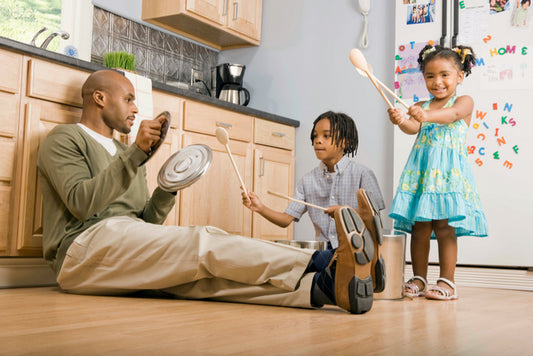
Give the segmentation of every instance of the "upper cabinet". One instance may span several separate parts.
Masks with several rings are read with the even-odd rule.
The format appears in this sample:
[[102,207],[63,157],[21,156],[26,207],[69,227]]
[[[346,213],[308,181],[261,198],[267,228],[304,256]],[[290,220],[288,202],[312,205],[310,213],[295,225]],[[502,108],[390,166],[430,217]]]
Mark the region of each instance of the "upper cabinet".
[[261,30],[262,0],[142,0],[142,19],[153,24],[212,47],[220,50],[234,48],[250,46],[256,46],[260,45]]

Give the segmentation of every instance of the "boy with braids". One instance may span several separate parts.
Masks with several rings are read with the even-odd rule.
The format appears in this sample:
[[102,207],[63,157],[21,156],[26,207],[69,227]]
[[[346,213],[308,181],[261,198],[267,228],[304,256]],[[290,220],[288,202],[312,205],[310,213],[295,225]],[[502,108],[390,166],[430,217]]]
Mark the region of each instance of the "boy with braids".
[[384,201],[375,175],[372,170],[347,157],[354,157],[358,148],[358,134],[356,126],[352,118],[343,113],[328,111],[317,117],[314,122],[310,137],[316,156],[320,161],[319,165],[301,178],[296,187],[293,198],[326,208],[325,212],[319,209],[291,201],[284,212],[276,211],[264,205],[254,192],[248,192],[249,200],[243,192],[243,204],[278,226],[286,227],[294,221],[298,221],[304,213],[308,212],[316,232],[316,240],[327,241],[332,256],[339,245],[334,218],[334,212],[341,206],[349,206],[356,210],[373,236],[375,248],[373,252],[374,256],[368,256],[372,261],[372,274],[375,292],[381,291],[384,287],[384,264],[378,249],[381,242],[381,224],[378,211],[384,209]]

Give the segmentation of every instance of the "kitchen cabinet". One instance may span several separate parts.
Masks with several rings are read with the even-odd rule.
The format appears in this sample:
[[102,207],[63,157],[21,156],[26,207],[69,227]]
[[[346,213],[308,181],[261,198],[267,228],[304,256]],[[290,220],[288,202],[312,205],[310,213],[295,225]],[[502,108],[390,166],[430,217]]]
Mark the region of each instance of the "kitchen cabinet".
[[[294,150],[295,128],[289,126],[255,118],[254,143],[254,192],[260,196],[264,204],[277,211],[284,211],[287,206],[288,201],[284,199],[268,194],[269,190],[289,196],[293,194],[294,184]],[[253,237],[269,240],[291,240],[293,235],[293,223],[287,228],[282,228],[270,222],[257,213],[253,213]]]
[[153,24],[205,44],[211,47],[221,50],[249,46],[258,46],[260,42],[261,32],[262,0],[142,0],[142,19]]
[[230,139],[228,145],[245,185],[250,189],[252,185],[253,163],[252,149],[253,121],[252,117],[192,101],[186,101],[185,108],[183,142],[183,148],[192,144],[206,144],[211,148],[213,155],[212,163],[206,174],[191,186],[181,191],[180,210],[180,224],[185,226],[190,225],[210,225],[218,227],[230,233],[247,236],[251,236],[251,211],[242,205],[240,184],[224,146],[215,137],[216,127],[224,127],[227,131]]
[[15,190],[18,176],[16,175],[17,145],[21,138],[21,134],[19,131],[19,123],[20,101],[21,93],[20,88],[22,81],[22,70],[23,56],[4,50],[0,50],[0,66],[5,69],[0,72],[0,112],[0,148],[2,153],[2,157],[0,161],[0,256],[9,254],[9,239],[16,233],[16,227],[17,215],[15,212],[15,205],[16,201]]
[[[266,120],[160,90],[154,89],[153,94],[154,116],[165,109],[171,113],[171,124],[164,143],[152,158],[147,163],[147,182],[151,192],[157,185],[157,176],[161,167],[169,157],[183,147],[200,143],[208,145],[213,151],[212,165],[203,177],[191,186],[177,193],[177,204],[164,223],[168,225],[209,225],[216,226],[233,234],[271,239],[292,239],[292,229],[280,229],[259,216],[252,216],[252,212],[242,205],[240,185],[224,146],[217,141],[215,133],[217,127],[224,127],[229,133],[229,145],[238,168],[247,188],[255,190],[272,206],[281,210],[285,208],[287,201],[267,195],[266,190],[270,189],[288,195],[292,194],[294,162],[294,127]],[[62,123],[76,123],[80,121],[82,101],[80,91],[90,71],[23,54],[0,49],[0,65],[11,70],[0,72],[0,147],[3,153],[0,160],[0,256],[42,257],[42,199],[36,164],[37,155],[40,143],[53,127]]]

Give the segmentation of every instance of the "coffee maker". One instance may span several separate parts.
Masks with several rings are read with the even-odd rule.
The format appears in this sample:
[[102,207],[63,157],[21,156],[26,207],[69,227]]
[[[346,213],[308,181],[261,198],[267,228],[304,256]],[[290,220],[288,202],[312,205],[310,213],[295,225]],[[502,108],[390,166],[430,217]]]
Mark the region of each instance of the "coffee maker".
[[248,105],[250,99],[250,95],[248,90],[242,86],[245,69],[245,65],[238,64],[224,63],[213,68],[212,79],[212,87],[216,97],[221,100],[245,106]]

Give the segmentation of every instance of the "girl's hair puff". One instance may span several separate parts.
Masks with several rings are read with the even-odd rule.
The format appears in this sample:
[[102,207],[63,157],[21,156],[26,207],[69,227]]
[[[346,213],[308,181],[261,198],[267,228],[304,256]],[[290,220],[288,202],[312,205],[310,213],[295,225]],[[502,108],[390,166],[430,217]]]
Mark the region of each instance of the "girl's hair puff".
[[316,124],[323,119],[328,119],[330,122],[330,134],[334,145],[338,147],[344,144],[344,155],[351,153],[352,157],[356,155],[358,147],[358,132],[355,123],[351,117],[343,113],[336,113],[331,111],[327,111],[316,118],[313,123],[313,127],[310,135],[311,141],[313,144],[315,133],[314,135]]
[[436,58],[444,58],[452,60],[455,62],[459,69],[465,72],[465,76],[468,76],[471,72],[471,70],[475,63],[475,55],[472,48],[468,46],[457,45],[455,48],[449,48],[438,45],[433,46],[428,44],[420,51],[418,61],[420,69],[423,73],[427,63]]

